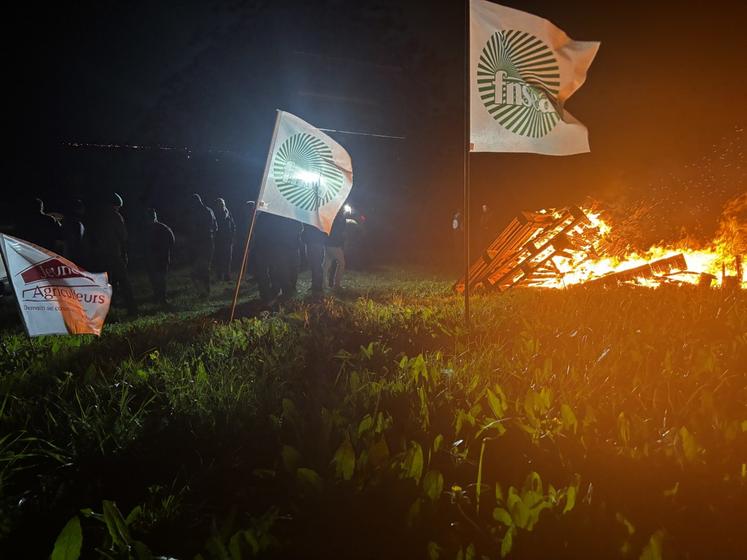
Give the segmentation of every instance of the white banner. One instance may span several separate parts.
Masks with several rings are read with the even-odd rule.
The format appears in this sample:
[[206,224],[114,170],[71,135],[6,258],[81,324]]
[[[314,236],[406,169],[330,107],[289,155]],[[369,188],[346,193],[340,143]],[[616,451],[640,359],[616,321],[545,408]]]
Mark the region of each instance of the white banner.
[[320,130],[290,113],[278,111],[275,129],[256,210],[290,218],[312,225],[329,234],[334,219],[348,196],[352,186],[352,161],[345,149]]
[[552,155],[569,155],[589,151],[588,130],[563,108],[563,104],[585,81],[587,71],[601,43],[573,41],[561,30],[545,19],[483,0],[470,0],[470,55],[469,70],[470,92],[470,141],[474,152],[525,152]]
[[111,303],[112,288],[108,283],[106,273],[90,273],[55,253],[31,243],[8,235],[0,234],[0,250],[7,265],[7,273],[17,299],[22,318],[29,336],[56,334],[100,334]]

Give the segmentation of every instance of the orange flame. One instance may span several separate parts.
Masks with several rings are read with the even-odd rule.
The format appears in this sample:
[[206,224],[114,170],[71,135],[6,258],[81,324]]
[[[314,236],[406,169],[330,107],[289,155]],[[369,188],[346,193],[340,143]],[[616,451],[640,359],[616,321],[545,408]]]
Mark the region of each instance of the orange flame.
[[[667,245],[655,245],[644,251],[630,251],[621,256],[603,256],[599,258],[587,258],[587,252],[566,252],[564,256],[556,255],[551,259],[560,274],[554,277],[548,277],[532,282],[533,287],[562,288],[591,281],[612,274],[626,271],[678,255],[683,255],[687,266],[684,270],[675,269],[663,274],[626,279],[626,282],[644,286],[657,287],[663,284],[698,284],[704,281],[706,285],[721,286],[725,278],[747,289],[747,266],[741,264],[747,251],[747,192],[728,203],[722,216],[716,238],[711,242],[700,246],[687,240]],[[599,212],[584,210],[593,228],[598,230],[596,245],[600,247],[613,230],[612,226],[604,220]]]

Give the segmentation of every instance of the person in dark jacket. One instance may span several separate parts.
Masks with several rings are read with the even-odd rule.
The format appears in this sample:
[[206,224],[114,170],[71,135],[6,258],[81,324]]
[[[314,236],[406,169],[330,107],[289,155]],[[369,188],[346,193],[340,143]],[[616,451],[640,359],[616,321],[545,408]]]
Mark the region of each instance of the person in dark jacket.
[[495,228],[495,216],[493,210],[486,204],[482,204],[479,217],[480,237],[481,250],[487,248],[494,239],[496,235]]
[[223,198],[216,198],[215,210],[217,223],[217,231],[215,235],[215,267],[218,280],[230,280],[233,247],[235,239],[236,225],[233,216],[227,207]]
[[255,219],[256,221],[252,238],[251,243],[250,255],[252,255],[254,267],[253,273],[258,285],[259,294],[261,301],[267,304],[271,303],[278,295],[279,289],[273,286],[270,277],[270,272],[272,261],[273,240],[272,235],[272,223],[274,216],[270,214],[262,213],[258,213]]
[[107,272],[109,281],[113,288],[114,296],[121,296],[129,313],[133,315],[137,311],[127,271],[128,258],[127,249],[127,229],[120,210],[123,205],[123,201],[119,194],[113,193],[112,198],[92,216],[89,222],[87,238],[89,242],[92,270]]
[[62,229],[64,244],[63,256],[78,265],[83,265],[85,261],[83,246],[83,240],[85,233],[85,228],[83,222],[85,211],[85,207],[82,200],[78,199],[73,199],[68,210],[64,215],[62,221]]
[[323,263],[324,277],[327,279],[329,287],[337,289],[341,288],[341,283],[345,268],[345,257],[344,253],[345,235],[347,223],[346,215],[345,211],[341,209],[335,218],[329,235],[325,241],[325,250]]
[[51,215],[45,212],[44,201],[36,197],[28,206],[27,213],[23,213],[21,217],[22,221],[17,225],[18,237],[52,251],[56,251],[56,247],[57,241],[62,237],[62,230],[59,222]]
[[452,216],[451,225],[451,236],[452,254],[450,259],[456,271],[461,271],[463,267],[462,259],[464,247],[464,230],[463,217],[461,211],[457,209]]
[[200,296],[205,297],[209,296],[210,288],[210,272],[214,249],[214,236],[217,229],[217,222],[213,210],[204,204],[199,194],[193,193],[190,198],[187,218],[188,220],[187,235],[189,248],[188,252],[191,256],[191,276]]
[[261,300],[266,303],[270,303],[277,298],[288,299],[295,295],[298,270],[299,250],[299,242],[301,230],[301,225],[299,221],[263,212],[257,214],[257,221],[255,227],[253,248],[256,266],[255,272]]
[[323,265],[327,235],[316,227],[304,223],[303,238],[306,248],[306,255],[308,264],[311,274],[311,288],[312,296],[322,296],[324,289],[324,278]]
[[145,213],[148,221],[146,235],[146,245],[145,249],[146,267],[154,295],[154,301],[163,306],[168,305],[166,294],[166,285],[168,269],[171,261],[171,255],[175,242],[173,231],[165,224],[159,221],[156,210],[150,207]]

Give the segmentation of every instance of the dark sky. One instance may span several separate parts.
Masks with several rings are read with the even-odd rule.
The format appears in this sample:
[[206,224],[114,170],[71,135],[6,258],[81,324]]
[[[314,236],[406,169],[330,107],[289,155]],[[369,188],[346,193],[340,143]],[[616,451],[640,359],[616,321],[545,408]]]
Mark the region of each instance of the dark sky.
[[[163,204],[192,190],[224,195],[235,203],[250,198],[262,172],[276,107],[288,110],[321,127],[405,136],[407,140],[387,140],[331,134],[351,152],[355,167],[354,201],[367,209],[387,237],[403,229],[434,233],[448,227],[449,213],[461,203],[461,174],[464,4],[460,1],[383,0],[140,2],[98,1],[48,7],[40,3],[22,9],[10,18],[22,38],[8,40],[11,122],[15,151],[6,189],[12,199],[40,192],[52,197],[75,193],[86,195],[115,188],[142,204]],[[519,210],[580,202],[586,194],[624,205],[653,199],[665,206],[668,219],[689,225],[705,214],[712,216],[724,199],[744,190],[743,128],[747,119],[747,81],[741,77],[747,44],[741,1],[686,2],[506,0],[503,4],[547,17],[575,39],[602,41],[586,83],[568,102],[567,108],[590,129],[592,153],[564,158],[519,154],[479,154],[472,156],[474,204],[490,203],[504,219]],[[64,141],[190,147],[193,153],[65,148]]]

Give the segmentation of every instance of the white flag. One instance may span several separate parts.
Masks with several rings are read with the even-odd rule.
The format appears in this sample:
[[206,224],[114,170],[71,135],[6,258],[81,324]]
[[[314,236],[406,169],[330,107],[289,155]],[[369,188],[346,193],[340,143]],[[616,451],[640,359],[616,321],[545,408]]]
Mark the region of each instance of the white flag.
[[352,163],[349,154],[337,143],[318,129],[290,113],[278,111],[272,142],[258,200],[257,210],[290,218],[312,225],[329,234],[335,216],[345,201],[352,187]]
[[58,255],[34,244],[11,236],[0,234],[0,251],[7,266],[7,274],[16,296],[23,321],[29,336],[56,334],[100,334],[110,306],[112,289],[108,282],[106,273],[90,273]]
[[526,152],[553,155],[569,155],[589,151],[588,130],[562,107],[565,101],[584,83],[587,70],[598,50],[599,42],[574,42],[561,30],[545,19],[483,0],[470,0],[470,134],[471,150],[478,152]]

